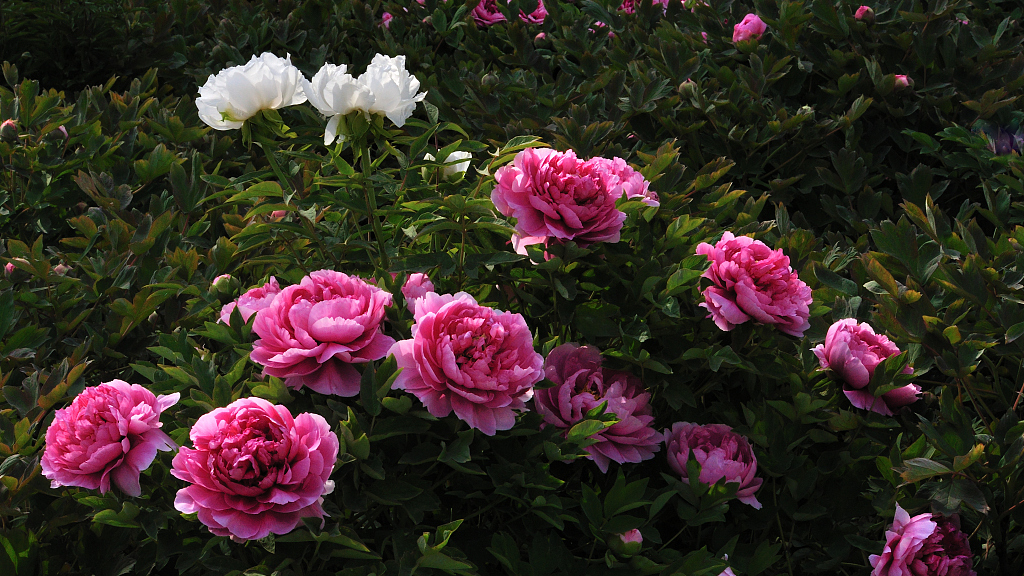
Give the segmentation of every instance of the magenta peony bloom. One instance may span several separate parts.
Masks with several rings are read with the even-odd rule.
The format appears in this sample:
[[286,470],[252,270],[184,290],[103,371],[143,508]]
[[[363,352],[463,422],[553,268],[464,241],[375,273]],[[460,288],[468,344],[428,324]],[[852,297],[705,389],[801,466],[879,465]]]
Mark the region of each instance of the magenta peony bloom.
[[886,531],[886,543],[881,555],[869,555],[869,562],[873,569],[872,576],[977,576],[972,567],[972,554],[966,535],[960,531],[959,518],[955,515],[948,518],[940,514],[925,513],[912,517],[897,504],[894,521],[890,529]]
[[705,302],[699,305],[709,310],[709,315],[722,330],[729,331],[737,325],[752,319],[763,324],[778,324],[780,331],[800,338],[809,326],[809,306],[812,301],[811,290],[789,266],[789,258],[780,250],[772,250],[763,243],[747,237],[734,237],[731,232],[725,232],[717,244],[700,243],[695,253],[707,256],[712,265],[701,275],[714,283],[703,291]]
[[83,390],[68,407],[56,411],[54,420],[46,431],[46,443],[41,463],[43,476],[51,480],[51,487],[76,486],[108,492],[112,482],[128,496],[141,496],[140,473],[151,465],[158,450],[165,451],[176,448],[175,443],[161,430],[160,413],[179,401],[179,393],[157,396],[144,387],[119,380],[114,380]]
[[757,466],[756,458],[746,438],[732,431],[729,426],[722,424],[699,425],[686,422],[678,422],[664,432],[667,448],[669,465],[688,485],[689,481],[686,465],[691,455],[701,464],[700,482],[711,485],[723,479],[726,483],[735,482],[740,484],[736,497],[742,502],[760,510],[762,505],[754,495],[764,480],[755,477]]
[[875,15],[873,10],[870,6],[862,5],[855,11],[855,19],[869,23],[873,22]]
[[[261,310],[269,307],[281,289],[275,277],[271,276],[269,280],[261,286],[249,290],[236,300],[223,306],[220,312],[219,321],[229,325],[231,312],[237,307],[244,322],[248,321],[251,316]],[[215,281],[219,280],[223,277],[219,277]]]
[[268,307],[258,313],[252,329],[261,338],[254,343],[250,359],[264,366],[264,374],[284,378],[287,386],[296,389],[306,386],[322,394],[353,396],[359,393],[360,373],[351,365],[383,358],[395,340],[381,332],[381,324],[385,316],[385,307],[391,304],[391,294],[367,283],[360,278],[329,270],[320,270],[309,274],[298,284],[283,289]]
[[312,413],[303,413],[293,419],[287,408],[254,397],[241,399],[200,417],[189,433],[195,449],[181,448],[173,460],[171,474],[191,485],[177,491],[174,505],[181,513],[197,513],[199,519],[213,534],[239,540],[261,539],[272,532],[279,535],[286,534],[299,525],[303,517],[324,518],[323,496],[334,489],[330,479],[339,451],[339,440],[323,417]]
[[908,75],[900,74],[895,74],[895,88],[905,88],[914,86],[914,80],[910,79]]
[[[507,19],[497,6],[497,0],[481,0],[473,9],[471,13],[476,25],[482,27],[488,27],[498,23],[503,22]],[[542,0],[538,0],[537,8],[529,14],[520,11],[520,19],[524,22],[534,24],[538,24],[543,23],[548,14],[545,8]]]
[[767,29],[767,26],[756,14],[748,13],[741,22],[735,25],[732,40],[735,43],[747,40],[756,40],[760,38]]
[[651,415],[650,393],[645,391],[639,378],[627,372],[602,368],[600,352],[596,348],[569,343],[558,346],[550,352],[545,362],[545,376],[555,383],[554,387],[535,391],[534,399],[536,408],[544,418],[543,422],[566,430],[583,420],[585,413],[607,401],[606,411],[615,414],[620,421],[592,436],[599,441],[587,447],[589,458],[595,462],[602,472],[607,472],[609,461],[637,463],[651,458],[659,449],[664,437],[651,426],[655,418]]
[[415,312],[415,305],[416,301],[422,298],[429,292],[434,292],[434,285],[426,274],[420,273],[412,273],[407,279],[401,290],[410,312]]
[[649,189],[650,183],[644,178],[642,174],[634,169],[621,158],[617,157],[610,159],[595,157],[587,162],[596,165],[602,174],[613,197],[619,199],[624,193],[627,198],[637,198],[650,207],[656,207],[660,205],[659,198],[656,192]]
[[[885,359],[900,354],[899,348],[884,335],[876,334],[868,323],[857,324],[854,318],[846,318],[833,323],[827,332],[825,342],[814,347],[811,351],[818,357],[821,369],[830,369],[845,383],[844,393],[854,406],[888,416],[893,415],[893,411],[916,401],[921,390],[919,386],[911,384],[890,391],[877,398],[866,388],[877,366]],[[913,369],[909,366],[904,369],[904,374],[913,374]]]
[[522,315],[498,311],[479,304],[467,293],[439,295],[431,292],[416,302],[411,339],[399,341],[388,352],[396,356],[398,367],[403,369],[392,387],[405,390],[416,396],[435,417],[444,417],[454,411],[458,418],[487,435],[513,428],[516,410],[525,410],[525,402],[533,396],[533,385],[543,378],[543,357],[534,350],[530,331]]
[[573,151],[559,152],[549,149],[527,149],[517,154],[512,163],[498,169],[495,175],[496,181],[491,198],[497,209],[506,216],[517,218],[516,231],[512,240],[517,251],[524,253],[526,245],[574,240],[582,247],[597,242],[619,242],[622,224],[627,216],[616,208],[615,203],[624,191],[618,175],[609,170],[605,159],[585,161],[578,160]]

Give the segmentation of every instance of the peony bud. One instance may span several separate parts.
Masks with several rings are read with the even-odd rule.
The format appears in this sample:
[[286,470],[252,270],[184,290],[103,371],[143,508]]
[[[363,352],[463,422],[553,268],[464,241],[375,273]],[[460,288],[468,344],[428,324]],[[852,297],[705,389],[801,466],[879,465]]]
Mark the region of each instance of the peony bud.
[[913,87],[914,81],[908,75],[898,74],[895,77],[895,86],[898,90],[900,88]]
[[748,40],[759,40],[767,29],[767,25],[756,14],[748,13],[741,22],[734,26],[733,41],[735,43]]
[[618,555],[627,558],[636,555],[642,548],[643,537],[638,529],[633,529],[623,533],[611,536],[608,540],[608,545],[610,549]]
[[9,262],[7,263],[6,263],[4,268],[5,272],[5,276],[9,276],[14,272],[15,268],[13,262]]
[[677,89],[681,96],[688,98],[695,97],[698,93],[698,86],[692,79],[688,79],[679,85]]
[[873,23],[875,16],[873,9],[870,6],[862,5],[856,10],[855,17],[857,20],[862,21],[868,24]]
[[54,273],[59,276],[65,276],[70,269],[70,267],[62,263],[58,263],[53,269]]
[[18,129],[14,119],[6,119],[0,126],[0,139],[6,142],[12,143],[18,140]]

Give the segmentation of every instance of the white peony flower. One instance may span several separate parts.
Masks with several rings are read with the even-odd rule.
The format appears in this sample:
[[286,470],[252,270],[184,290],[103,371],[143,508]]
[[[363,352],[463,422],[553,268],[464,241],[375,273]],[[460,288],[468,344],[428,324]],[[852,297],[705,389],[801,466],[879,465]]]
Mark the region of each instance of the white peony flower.
[[[465,173],[468,169],[472,155],[470,152],[456,150],[450,153],[444,161],[444,165],[442,173],[443,177],[447,179],[458,176],[460,174]],[[434,161],[435,157],[431,153],[426,153],[424,158],[429,161]],[[463,161],[452,164],[457,160],[463,160]]]
[[327,63],[313,76],[312,81],[302,80],[302,88],[310,103],[322,114],[330,118],[326,128],[324,140],[325,145],[329,145],[336,139],[339,122],[342,116],[357,110],[368,112],[373,105],[375,100],[373,92],[347,72],[346,64],[336,65]]
[[424,99],[426,92],[417,94],[420,82],[405,69],[405,56],[390,57],[380,54],[376,54],[365,72],[358,78],[359,82],[371,90],[375,99],[368,112],[385,114],[396,126],[401,127],[412,113],[416,103]]
[[246,65],[227,68],[208,78],[207,82],[199,89],[199,96],[195,101],[201,120],[217,130],[239,129],[243,126],[244,121],[263,109],[277,109],[306,102],[306,97],[301,88],[301,81],[305,80],[302,74],[290,61],[290,55],[283,59],[266,51],[258,57],[254,56]]

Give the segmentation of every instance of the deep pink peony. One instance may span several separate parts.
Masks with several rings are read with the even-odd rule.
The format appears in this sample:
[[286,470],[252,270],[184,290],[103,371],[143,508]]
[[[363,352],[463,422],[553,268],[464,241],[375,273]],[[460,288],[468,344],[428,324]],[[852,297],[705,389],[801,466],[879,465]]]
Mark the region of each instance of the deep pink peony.
[[881,555],[869,555],[869,562],[873,569],[872,576],[977,576],[972,567],[972,554],[967,537],[960,529],[959,518],[955,515],[948,518],[940,514],[925,513],[912,517],[897,504],[894,521],[890,529],[886,531],[886,543]]
[[411,339],[398,341],[390,350],[403,370],[394,382],[393,388],[406,390],[416,396],[435,417],[444,417],[454,411],[458,418],[487,435],[513,428],[516,410],[525,410],[525,403],[533,395],[533,385],[543,378],[543,357],[534,351],[531,332],[521,315],[498,311],[479,304],[467,293],[440,295],[430,292],[417,302]]
[[606,411],[615,414],[620,421],[592,436],[599,441],[587,447],[587,451],[602,472],[607,472],[609,461],[637,463],[651,458],[659,449],[664,437],[651,426],[655,418],[651,415],[650,393],[645,391],[639,378],[627,372],[602,368],[600,352],[596,348],[569,343],[558,346],[550,352],[545,362],[545,376],[555,383],[554,387],[535,391],[534,399],[536,408],[546,423],[566,430],[583,420],[585,413],[607,401]]
[[420,273],[411,273],[408,277],[401,290],[410,312],[415,312],[415,305],[416,301],[422,298],[429,292],[434,292],[434,285],[426,274]]
[[495,175],[496,181],[491,198],[497,209],[506,216],[517,218],[516,231],[512,240],[517,251],[525,252],[525,245],[573,240],[583,247],[596,242],[618,242],[626,214],[616,208],[615,202],[623,194],[623,184],[607,165],[607,159],[579,160],[573,151],[560,152],[550,149],[527,149],[517,154],[512,163],[498,169]]
[[711,485],[723,479],[726,483],[735,482],[740,485],[735,497],[759,510],[762,505],[754,495],[764,480],[755,476],[757,468],[756,458],[746,438],[732,431],[729,426],[722,424],[699,425],[686,422],[678,422],[664,432],[666,442],[669,465],[688,485],[689,481],[686,465],[691,455],[701,464],[700,482]]
[[[811,351],[818,357],[821,369],[830,369],[845,383],[844,393],[854,406],[888,416],[893,415],[893,411],[916,401],[921,390],[919,386],[911,384],[887,392],[878,398],[866,389],[877,366],[885,359],[900,354],[899,348],[884,335],[876,334],[868,323],[857,324],[854,318],[846,318],[833,323],[827,332],[825,342],[814,347]],[[909,366],[903,370],[905,374],[913,374],[913,369]]]
[[[486,27],[502,22],[506,21],[505,15],[498,9],[497,0],[481,0],[473,9],[471,13],[474,20],[477,26]],[[543,23],[548,14],[542,0],[538,0],[537,8],[532,12],[528,14],[521,11],[520,18],[523,22],[534,24],[538,24]]]
[[179,393],[157,396],[144,387],[119,380],[114,380],[83,390],[68,407],[56,411],[54,420],[46,431],[46,443],[41,463],[43,476],[51,480],[51,487],[76,486],[108,492],[112,482],[128,496],[141,496],[140,473],[151,465],[158,450],[165,451],[176,448],[175,443],[161,430],[160,413],[179,401]]
[[248,321],[251,316],[261,310],[269,307],[281,289],[275,277],[271,276],[267,282],[259,287],[250,289],[236,300],[223,306],[220,312],[219,321],[225,324],[229,324],[232,311],[237,307],[244,322]]
[[318,414],[305,413],[293,418],[288,409],[259,398],[243,398],[200,417],[189,433],[195,449],[181,448],[173,460],[171,474],[191,485],[177,491],[174,506],[182,513],[198,513],[198,518],[213,534],[239,540],[261,539],[272,533],[286,534],[299,525],[303,517],[323,518],[322,497],[333,489],[333,482],[329,481],[339,452],[339,441],[324,418]]
[[788,258],[781,249],[773,251],[763,243],[744,236],[736,237],[730,232],[725,232],[721,240],[714,245],[702,243],[697,246],[696,253],[707,256],[712,265],[701,275],[714,283],[703,291],[705,302],[699,305],[710,311],[709,315],[722,330],[729,331],[737,325],[752,319],[763,324],[775,324],[786,333],[800,338],[809,326],[809,306],[812,301],[811,290],[790,267]]
[[748,13],[741,22],[735,25],[732,40],[735,43],[747,40],[756,40],[760,38],[767,29],[767,26],[756,14]]
[[264,366],[264,374],[284,378],[287,386],[297,389],[307,386],[320,393],[353,396],[359,393],[360,373],[351,365],[383,358],[395,340],[381,332],[381,325],[385,315],[385,307],[391,304],[391,294],[367,283],[360,278],[329,270],[320,270],[309,274],[298,284],[283,289],[268,307],[258,313],[252,329],[261,338],[254,343],[250,359]]
[[610,159],[595,157],[588,161],[596,165],[613,197],[619,199],[624,193],[627,198],[634,198],[638,199],[648,206],[656,207],[660,205],[659,198],[656,192],[649,189],[650,183],[644,178],[642,174],[634,169],[621,158],[617,157]]

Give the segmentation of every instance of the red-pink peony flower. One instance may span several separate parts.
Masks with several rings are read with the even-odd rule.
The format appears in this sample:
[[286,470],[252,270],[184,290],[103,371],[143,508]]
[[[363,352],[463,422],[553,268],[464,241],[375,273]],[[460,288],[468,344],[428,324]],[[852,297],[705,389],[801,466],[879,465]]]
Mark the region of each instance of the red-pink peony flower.
[[427,293],[434,292],[434,286],[428,275],[421,273],[411,273],[408,277],[401,290],[410,312],[415,312],[415,305],[416,301],[424,297]]
[[946,517],[940,514],[923,513],[911,518],[908,513],[897,504],[894,521],[890,529],[886,531],[886,543],[881,554],[868,556],[873,569],[872,576],[977,576],[972,567],[972,554],[967,537],[960,529],[958,516]]
[[732,40],[735,43],[747,40],[756,40],[760,38],[767,29],[767,26],[756,14],[748,13],[741,22],[735,25]]
[[[502,22],[506,21],[506,16],[498,9],[497,0],[481,0],[473,9],[471,13],[474,20],[477,25],[483,27],[487,27]],[[542,0],[538,0],[537,7],[534,11],[528,14],[520,11],[520,19],[524,22],[534,24],[538,24],[543,23],[548,14]]]
[[75,486],[109,492],[112,483],[127,495],[141,496],[140,473],[151,465],[158,450],[165,451],[176,448],[175,443],[161,430],[160,413],[179,401],[179,393],[157,396],[144,387],[119,380],[114,380],[83,390],[68,407],[56,411],[54,420],[46,431],[46,444],[41,462],[43,476],[51,480],[51,487]]
[[622,224],[627,216],[614,205],[623,192],[620,180],[604,163],[595,159],[585,162],[578,159],[573,151],[559,152],[549,149],[527,149],[517,154],[512,163],[498,169],[495,175],[496,181],[491,198],[497,209],[506,216],[517,218],[516,231],[512,240],[516,251],[524,252],[526,245],[573,240],[583,247],[597,242],[619,242]]
[[261,286],[249,290],[236,300],[225,305],[221,309],[218,320],[225,324],[229,324],[232,311],[237,307],[244,322],[254,314],[263,309],[269,307],[281,289],[275,277],[271,276],[267,282]]
[[812,301],[811,289],[797,275],[789,265],[789,258],[780,250],[772,250],[763,243],[748,237],[734,237],[731,232],[726,232],[714,246],[704,242],[697,246],[696,253],[707,256],[712,265],[701,275],[714,283],[703,291],[705,302],[699,305],[709,310],[709,315],[722,330],[729,331],[737,325],[752,319],[763,324],[775,324],[786,333],[800,338],[809,326],[809,306]]
[[[852,317],[834,322],[827,331],[825,342],[811,349],[819,361],[821,368],[831,370],[845,383],[844,393],[854,406],[886,415],[892,415],[894,410],[916,401],[921,390],[919,386],[911,384],[892,390],[877,398],[866,388],[877,366],[885,359],[900,354],[899,348],[884,335],[876,334],[868,323],[857,323]],[[913,374],[913,369],[909,366],[904,369],[904,374]]]
[[596,165],[611,193],[617,199],[624,194],[628,198],[635,198],[652,207],[660,206],[659,198],[656,192],[650,189],[650,183],[644,178],[642,174],[634,169],[621,158],[617,157],[610,159],[596,157],[587,161]]
[[434,417],[444,417],[454,411],[457,417],[487,435],[512,428],[517,410],[525,410],[525,402],[533,396],[533,385],[543,378],[543,357],[534,350],[532,335],[522,315],[498,311],[479,304],[467,293],[439,295],[431,292],[416,302],[411,339],[398,341],[390,350],[402,370],[392,386],[414,394]]
[[385,316],[385,307],[391,304],[392,295],[356,277],[330,270],[321,270],[308,274],[300,283],[283,289],[268,307],[258,312],[252,330],[261,338],[254,343],[250,359],[264,366],[264,374],[284,378],[287,386],[296,389],[308,386],[318,393],[353,396],[359,393],[360,373],[351,365],[384,358],[395,339],[383,334],[381,326]]
[[689,485],[689,479],[686,465],[691,456],[701,465],[700,482],[711,485],[723,480],[727,483],[739,483],[739,488],[735,497],[759,510],[762,505],[754,495],[764,480],[755,476],[757,468],[756,458],[746,438],[732,431],[729,426],[722,424],[699,425],[687,422],[678,422],[664,432],[666,442],[669,465]]
[[607,401],[606,411],[614,414],[620,421],[591,436],[599,442],[585,448],[602,472],[607,472],[609,461],[637,463],[651,458],[659,449],[664,437],[651,426],[655,418],[651,415],[650,393],[645,391],[639,378],[627,372],[603,368],[600,353],[596,348],[569,343],[553,348],[545,361],[545,376],[556,386],[536,391],[534,397],[535,406],[546,424],[567,430],[582,421],[588,411]]
[[323,497],[334,488],[330,479],[339,451],[339,440],[322,416],[306,412],[293,418],[288,409],[256,397],[241,399],[200,417],[189,432],[194,448],[181,448],[173,460],[171,474],[191,485],[177,491],[174,506],[182,513],[198,513],[198,518],[213,534],[239,540],[261,539],[272,533],[286,534],[299,525],[303,517],[324,518]]

